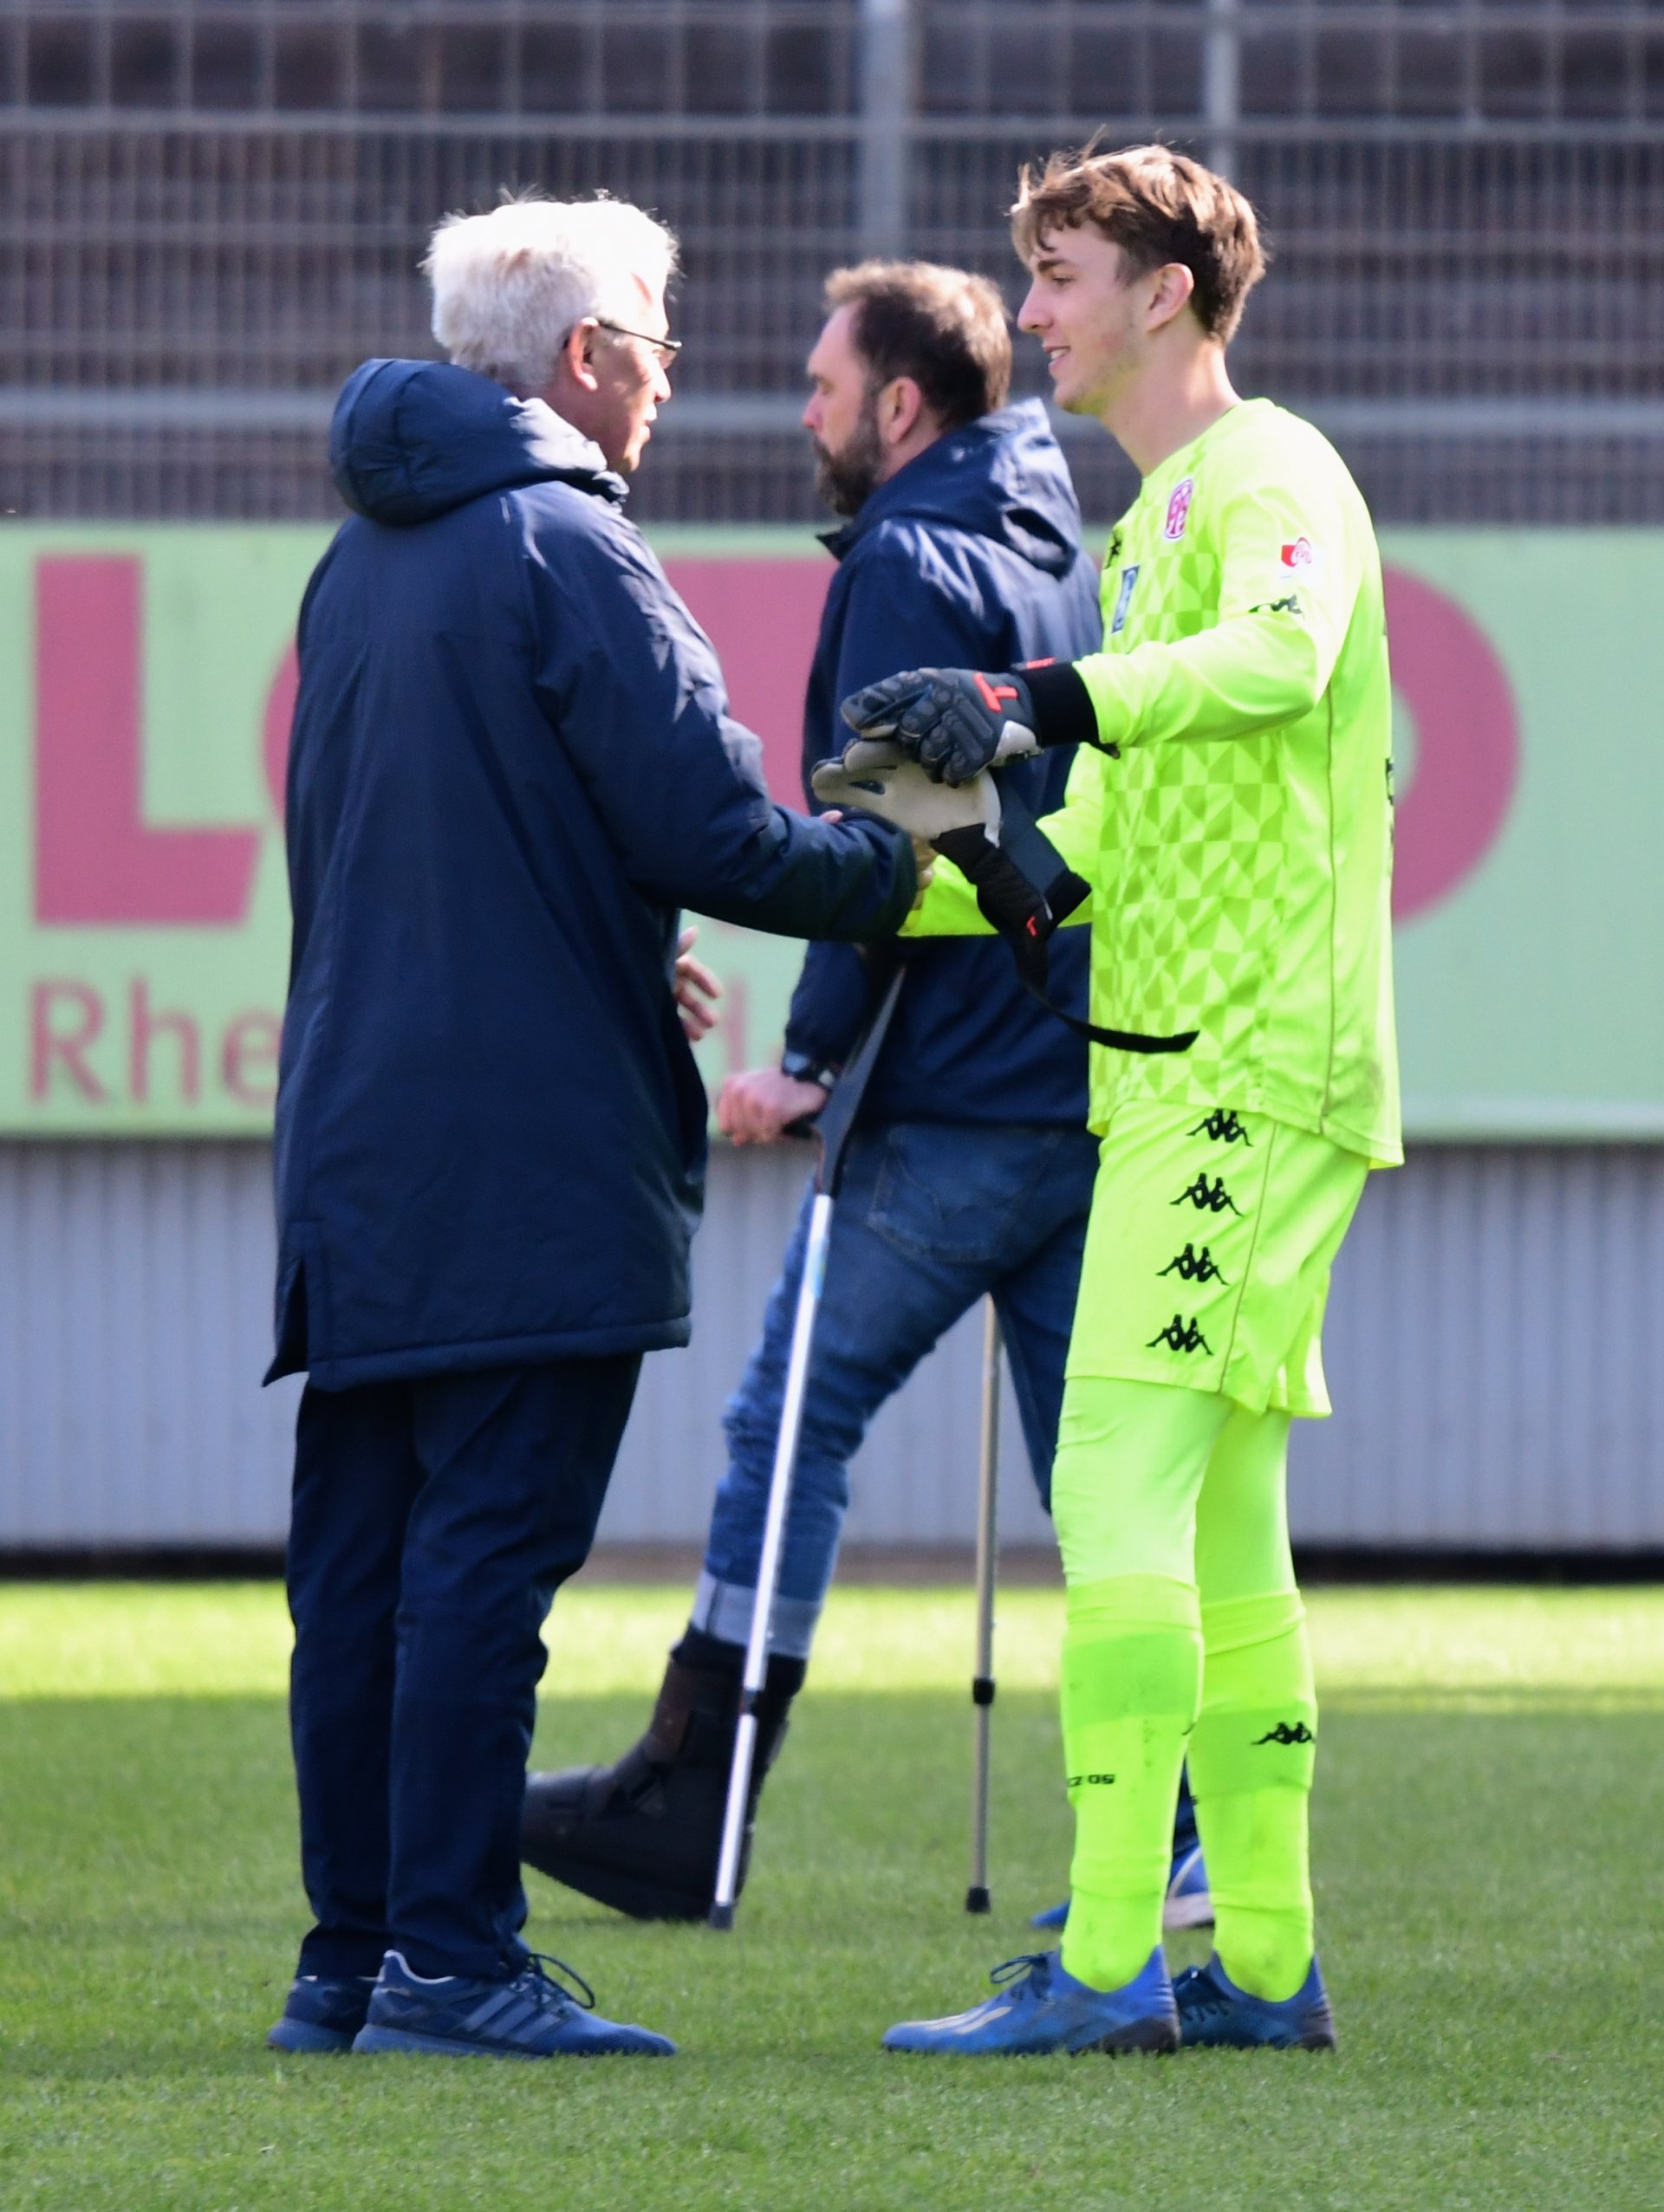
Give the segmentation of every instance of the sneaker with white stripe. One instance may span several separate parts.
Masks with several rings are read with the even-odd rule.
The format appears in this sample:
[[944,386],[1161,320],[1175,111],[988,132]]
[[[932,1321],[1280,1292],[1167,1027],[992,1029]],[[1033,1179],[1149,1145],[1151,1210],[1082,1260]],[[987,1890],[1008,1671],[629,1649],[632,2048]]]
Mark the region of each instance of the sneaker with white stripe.
[[[352,2047],[359,2054],[399,2053],[530,2059],[572,2055],[672,2055],[676,2047],[668,2039],[639,2027],[619,2024],[594,2016],[595,1995],[579,1975],[561,1962],[532,1953],[522,1971],[506,1982],[417,1975],[399,1951],[388,1950],[370,2001],[367,2017]],[[548,1971],[556,1966],[578,1986],[570,1989]]]

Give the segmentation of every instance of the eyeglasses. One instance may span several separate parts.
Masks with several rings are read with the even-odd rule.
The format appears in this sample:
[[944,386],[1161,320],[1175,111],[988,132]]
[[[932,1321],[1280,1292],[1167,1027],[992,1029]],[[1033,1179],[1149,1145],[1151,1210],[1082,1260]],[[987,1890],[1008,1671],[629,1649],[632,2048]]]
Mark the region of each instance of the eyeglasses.
[[595,318],[597,326],[615,334],[634,338],[648,346],[652,350],[660,367],[667,371],[674,363],[683,347],[684,341],[656,337],[631,329],[603,318]]

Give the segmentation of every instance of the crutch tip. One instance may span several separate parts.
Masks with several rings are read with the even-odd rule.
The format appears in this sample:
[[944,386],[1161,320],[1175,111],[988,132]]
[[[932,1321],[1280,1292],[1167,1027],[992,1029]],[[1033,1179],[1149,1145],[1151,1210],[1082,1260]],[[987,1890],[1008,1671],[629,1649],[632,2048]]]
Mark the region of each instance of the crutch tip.
[[988,1914],[991,1910],[991,1900],[990,1890],[985,1885],[974,1884],[967,1889],[964,1908],[969,1914]]
[[725,1931],[731,1930],[735,1923],[735,1908],[733,1904],[713,1903],[707,1914],[706,1925],[712,1930]]

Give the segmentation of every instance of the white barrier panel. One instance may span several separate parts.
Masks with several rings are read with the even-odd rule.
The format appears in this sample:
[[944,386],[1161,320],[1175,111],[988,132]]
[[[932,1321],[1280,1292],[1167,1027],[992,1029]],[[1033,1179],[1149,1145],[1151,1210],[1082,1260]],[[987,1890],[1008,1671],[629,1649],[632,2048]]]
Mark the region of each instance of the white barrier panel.
[[[1664,1545],[1664,1151],[1654,1147],[1422,1147],[1404,1171],[1375,1178],[1338,1269],[1326,1339],[1336,1418],[1298,1426],[1292,1512],[1297,1537],[1324,1543],[1618,1549]],[[283,1540],[296,1384],[259,1389],[268,1345],[271,1255],[268,1151],[260,1144],[30,1144],[0,1146],[0,1547],[276,1544]],[[805,1156],[717,1151],[697,1256],[694,1345],[650,1358],[601,1529],[612,1541],[692,1542],[701,1535],[723,1456],[720,1410],[749,1353],[797,1199]],[[968,1546],[974,1532],[978,1327],[973,1315],[952,1333],[876,1423],[855,1466],[852,1541]],[[1002,1528],[1010,1542],[1044,1541],[1008,1390]]]

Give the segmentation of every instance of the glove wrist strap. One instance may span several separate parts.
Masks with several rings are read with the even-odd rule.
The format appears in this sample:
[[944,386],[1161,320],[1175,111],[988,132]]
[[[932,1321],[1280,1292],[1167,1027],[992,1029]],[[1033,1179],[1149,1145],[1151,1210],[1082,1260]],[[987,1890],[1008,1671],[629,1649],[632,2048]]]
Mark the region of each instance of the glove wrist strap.
[[1115,754],[1116,748],[1104,745],[1099,733],[1095,710],[1087,686],[1073,663],[1052,661],[1017,669],[1029,690],[1037,744],[1043,749],[1085,743]]

